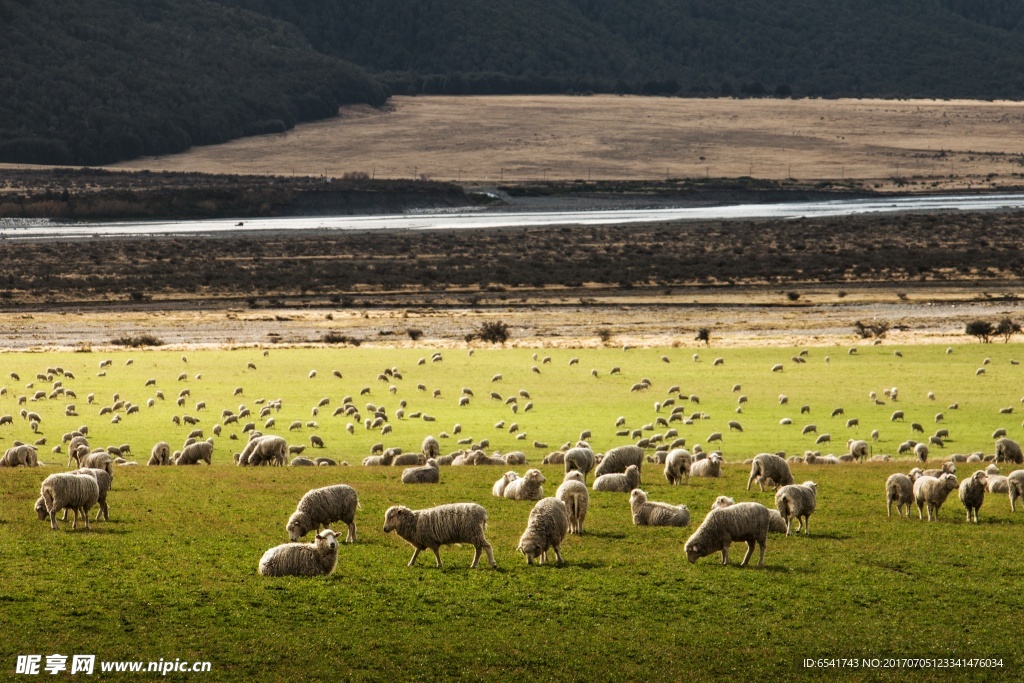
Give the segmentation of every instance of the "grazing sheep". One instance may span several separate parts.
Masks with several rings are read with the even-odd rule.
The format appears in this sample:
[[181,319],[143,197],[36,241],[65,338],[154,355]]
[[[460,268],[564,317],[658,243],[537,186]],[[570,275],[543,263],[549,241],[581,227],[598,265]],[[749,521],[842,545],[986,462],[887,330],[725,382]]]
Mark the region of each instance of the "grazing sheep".
[[758,503],[744,502],[721,508],[712,509],[698,528],[684,544],[688,562],[695,563],[699,559],[719,551],[722,553],[722,565],[728,564],[728,550],[733,541],[743,541],[747,543],[747,551],[740,566],[745,568],[754,551],[755,544],[760,547],[759,567],[763,566],[763,561],[770,524],[769,509]]
[[324,443],[321,437],[317,435],[310,435],[309,439],[311,447],[318,448],[324,448]]
[[998,475],[989,475],[986,488],[989,493],[1009,493],[1009,485],[1008,476]]
[[35,466],[38,462],[35,447],[23,444],[13,446],[6,451],[0,461],[0,467],[20,467],[18,466],[31,467]]
[[1017,464],[1024,463],[1024,458],[1020,445],[1014,440],[1007,438],[1000,438],[995,445],[996,462],[1001,462],[1005,461]]
[[665,458],[665,465],[664,474],[670,485],[678,485],[685,477],[685,483],[688,484],[692,462],[691,454],[683,448],[678,448],[669,452]]
[[439,470],[437,461],[430,457],[423,466],[405,469],[402,474],[401,479],[402,483],[407,484],[416,484],[439,483]]
[[582,473],[585,481],[588,473],[595,467],[595,457],[593,451],[588,448],[576,447],[565,452],[562,460],[565,472],[578,471]]
[[348,531],[346,542],[356,542],[356,528],[354,520],[356,509],[360,507],[356,491],[348,485],[339,484],[310,490],[303,495],[286,525],[290,541],[295,542],[312,530],[319,531],[320,527],[327,527],[334,522],[341,521],[347,525]]
[[605,474],[597,477],[593,484],[593,490],[610,492],[629,493],[640,485],[640,471],[636,465],[629,465],[624,473],[615,473]]
[[503,497],[512,500],[539,500],[543,498],[543,489],[542,485],[546,480],[540,470],[536,469],[529,469],[522,478],[518,478],[509,482],[506,486],[503,492]]
[[483,507],[475,503],[455,503],[419,510],[412,510],[404,506],[392,506],[386,511],[383,532],[388,533],[394,531],[414,548],[414,553],[407,566],[413,566],[420,552],[428,547],[435,555],[437,568],[441,568],[441,559],[438,551],[440,546],[459,543],[468,543],[474,545],[475,553],[471,568],[476,568],[482,551],[486,552],[491,568],[496,568],[492,549],[485,537],[487,514]]
[[[99,507],[95,521],[99,521],[101,515],[105,521],[109,521],[109,511],[106,498],[109,491],[112,485],[112,475],[104,469],[86,468],[73,471],[72,474],[88,476],[92,477],[96,480],[99,490],[97,501]],[[67,518],[67,509],[65,508],[63,519]]]
[[426,458],[437,458],[440,454],[440,446],[438,441],[431,434],[424,438],[421,448],[421,451]]
[[[697,459],[691,466],[690,475],[694,477],[707,477],[716,478],[721,476],[721,469],[722,459],[720,455],[712,453],[709,457]],[[694,456],[698,455],[695,450]]]
[[538,501],[530,513],[527,526],[520,539],[517,550],[526,556],[528,564],[532,564],[534,559],[538,559],[542,565],[547,559],[547,550],[550,548],[554,550],[557,562],[562,565],[563,559],[560,553],[560,546],[569,529],[569,515],[565,503],[557,498],[549,497]]
[[919,462],[923,463],[927,461],[929,450],[927,445],[923,443],[918,443],[913,447],[913,451]]
[[816,438],[815,443],[816,444],[826,443],[830,443],[831,438],[829,433],[823,433]]
[[909,519],[911,504],[915,502],[915,498],[913,488],[913,479],[908,475],[901,473],[894,473],[887,479],[885,487],[886,492],[887,512],[887,516],[891,518],[891,508],[893,503],[896,502],[898,514],[902,519],[903,515],[903,506],[906,506],[906,515]]
[[589,491],[580,472],[576,471],[566,472],[564,481],[557,490],[555,497],[565,503],[569,518],[569,532],[578,535],[583,533],[583,525],[589,505]]
[[630,492],[630,503],[633,525],[686,527],[690,522],[690,511],[686,505],[675,506],[667,503],[649,501],[645,492],[637,487]]
[[95,477],[77,475],[73,473],[56,473],[49,476],[42,482],[40,490],[41,497],[36,501],[35,508],[40,520],[49,518],[52,530],[57,530],[56,513],[64,509],[70,509],[74,514],[73,529],[77,529],[77,524],[80,512],[84,518],[86,529],[90,529],[88,514],[92,507],[99,501],[99,485]]
[[850,439],[847,444],[850,453],[856,460],[860,461],[867,460],[870,456],[870,446],[867,441]]
[[176,465],[193,465],[197,464],[201,461],[206,462],[207,465],[211,465],[211,461],[214,448],[212,441],[199,441],[183,448],[180,456],[178,456],[174,463]]
[[817,431],[816,425],[812,423],[805,426],[802,430],[801,435],[805,435],[809,433],[816,433]]
[[754,457],[746,488],[749,492],[751,485],[755,480],[763,493],[766,484],[775,488],[793,484],[793,479],[787,462],[780,456],[769,453],[761,453]]
[[1007,475],[1007,486],[1012,513],[1016,511],[1016,499],[1024,497],[1024,470],[1016,470]]
[[170,464],[170,456],[171,452],[169,444],[163,440],[155,444],[151,451],[151,456],[147,464],[151,466],[162,466]]
[[642,468],[643,456],[643,449],[637,446],[629,445],[613,448],[607,451],[595,470],[595,476],[599,477],[611,473],[624,473],[629,466],[636,466],[639,475]]
[[914,484],[914,494],[916,503],[919,510],[919,519],[924,519],[924,508],[927,504],[928,521],[934,521],[938,519],[938,512],[950,492],[959,486],[955,475],[947,473],[938,478],[925,476],[918,477]]
[[982,470],[978,470],[973,475],[962,482],[959,487],[959,498],[966,511],[966,520],[969,524],[972,520],[972,513],[974,523],[978,523],[978,511],[983,503],[988,480],[988,476],[986,472]]
[[519,478],[519,475],[513,471],[508,471],[492,486],[492,496],[499,498],[503,498],[505,489],[510,482]]
[[780,487],[777,491],[775,497],[776,507],[781,516],[786,520],[787,527],[786,536],[792,535],[792,523],[795,518],[798,525],[797,532],[802,528],[805,535],[809,534],[809,517],[816,509],[816,483],[812,481],[806,481],[800,485],[788,485]]
[[307,544],[294,542],[280,545],[266,551],[259,562],[258,569],[259,574],[265,576],[325,576],[331,574],[336,566],[338,554],[337,534],[331,528],[317,534],[313,542]]
[[237,465],[242,466],[283,465],[287,462],[288,446],[286,441],[283,437],[272,435],[251,438],[241,453]]

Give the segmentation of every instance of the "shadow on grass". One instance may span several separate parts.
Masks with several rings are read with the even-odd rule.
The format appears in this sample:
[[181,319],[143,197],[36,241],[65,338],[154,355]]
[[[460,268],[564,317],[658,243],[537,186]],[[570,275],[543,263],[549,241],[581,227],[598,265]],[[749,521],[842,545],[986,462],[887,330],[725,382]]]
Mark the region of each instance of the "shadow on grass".
[[583,537],[591,536],[596,538],[623,539],[627,538],[627,534],[623,532],[599,531],[587,531],[580,535]]

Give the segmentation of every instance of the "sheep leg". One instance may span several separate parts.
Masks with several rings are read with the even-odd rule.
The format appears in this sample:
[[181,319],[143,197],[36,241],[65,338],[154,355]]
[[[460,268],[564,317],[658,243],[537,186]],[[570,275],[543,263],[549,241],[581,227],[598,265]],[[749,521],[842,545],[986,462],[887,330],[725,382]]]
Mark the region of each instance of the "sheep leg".
[[[436,567],[439,568],[442,566],[441,557],[440,559],[439,551],[438,547],[431,548],[435,556],[436,562]],[[475,562],[474,565],[475,567]]]
[[57,510],[52,508],[49,512],[49,517],[51,525],[51,530],[58,530],[58,527],[56,523],[56,514]]
[[747,483],[746,490],[749,491],[752,483],[757,475],[757,471],[753,472],[752,472],[749,478]]
[[722,552],[722,562],[721,560],[722,565],[728,565],[729,559],[728,561],[728,556],[729,544],[726,544],[722,549],[721,554]]
[[786,519],[786,529],[787,527],[786,536],[791,536],[792,517],[787,516]]
[[411,559],[406,565],[410,567],[414,565],[419,554],[421,549],[417,547],[418,548],[414,548],[414,552]]
[[555,553],[557,562],[559,565],[564,564],[564,561],[560,553],[560,546],[552,546]]
[[350,522],[347,524],[348,528],[348,532],[346,542],[350,543],[354,543],[356,540],[356,528],[354,522]]
[[758,543],[760,551],[759,560],[757,567],[763,567],[763,561],[766,548],[766,540],[759,540]]
[[68,513],[68,509],[64,507],[62,518],[61,516],[61,521],[66,521],[67,519]]
[[917,501],[917,505],[919,512],[919,520],[923,520],[923,501]]
[[803,521],[802,528],[804,535],[809,535],[809,516],[805,515]]
[[92,530],[89,522],[89,517],[88,512],[90,511],[86,508],[81,509],[82,517],[85,522],[85,526],[87,530]]
[[891,513],[892,499],[887,499],[887,517],[891,518]]
[[[746,567],[754,551],[755,547],[755,541],[751,540],[746,541],[747,547],[747,551],[739,567]],[[763,550],[762,552],[762,562],[763,560]]]

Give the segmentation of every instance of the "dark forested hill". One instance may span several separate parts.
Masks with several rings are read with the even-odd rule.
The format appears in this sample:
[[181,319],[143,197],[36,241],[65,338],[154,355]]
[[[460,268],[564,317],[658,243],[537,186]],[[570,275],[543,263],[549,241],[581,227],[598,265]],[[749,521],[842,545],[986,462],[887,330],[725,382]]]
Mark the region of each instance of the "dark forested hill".
[[297,122],[334,115],[340,102],[383,102],[390,92],[456,94],[591,91],[670,95],[952,97],[1024,99],[1024,0],[0,0],[0,161],[99,164],[146,154],[162,154],[251,134],[285,130]]
[[340,102],[384,102],[385,90],[359,68],[313,50],[297,28],[269,17],[200,0],[0,0],[0,162],[101,164],[137,156],[181,151],[195,144],[210,144],[253,133],[282,131],[301,121],[335,115]]
[[512,0],[216,0],[227,5],[242,6],[295,24],[320,51],[342,57],[386,76],[395,89],[444,93],[576,90],[626,90],[631,92],[701,94],[784,94],[832,96],[919,96],[989,98],[1024,98],[1024,34],[1017,32],[1024,9],[1022,0]]

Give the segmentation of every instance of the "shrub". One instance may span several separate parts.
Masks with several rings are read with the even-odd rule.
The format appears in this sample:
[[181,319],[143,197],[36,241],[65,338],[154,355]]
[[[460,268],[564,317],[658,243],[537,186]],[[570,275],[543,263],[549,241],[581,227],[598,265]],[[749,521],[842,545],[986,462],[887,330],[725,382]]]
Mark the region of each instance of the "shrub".
[[977,337],[983,343],[990,343],[992,334],[995,332],[995,328],[991,322],[980,320],[975,320],[967,323],[965,327],[965,334]]
[[612,334],[610,330],[606,328],[601,328],[596,331],[596,335],[600,340],[603,344],[607,344],[611,340]]
[[475,337],[485,342],[499,344],[504,344],[510,337],[508,326],[503,321],[486,321],[481,324],[480,328],[476,332]]
[[854,331],[861,339],[876,338],[883,338],[887,333],[890,327],[888,322],[867,323],[857,320],[854,325]]
[[695,339],[699,342],[704,342],[709,348],[710,346],[711,332],[709,328],[705,327],[701,327],[697,332]]
[[324,334],[322,338],[322,342],[328,344],[349,344],[353,346],[358,346],[361,344],[361,340],[339,333],[331,331]]
[[164,341],[150,334],[145,334],[136,336],[124,336],[111,340],[111,344],[119,346],[123,346],[136,348],[143,347],[161,346],[165,344]]
[[423,331],[415,328],[411,328],[406,331],[408,335],[411,340],[416,341],[422,337]]
[[993,333],[1004,338],[1004,343],[1008,343],[1009,339],[1013,334],[1020,333],[1022,329],[1020,324],[1016,323],[1008,317],[1004,317],[998,324]]
[[800,293],[795,291],[788,291],[786,294],[787,300],[795,302],[800,298]]

